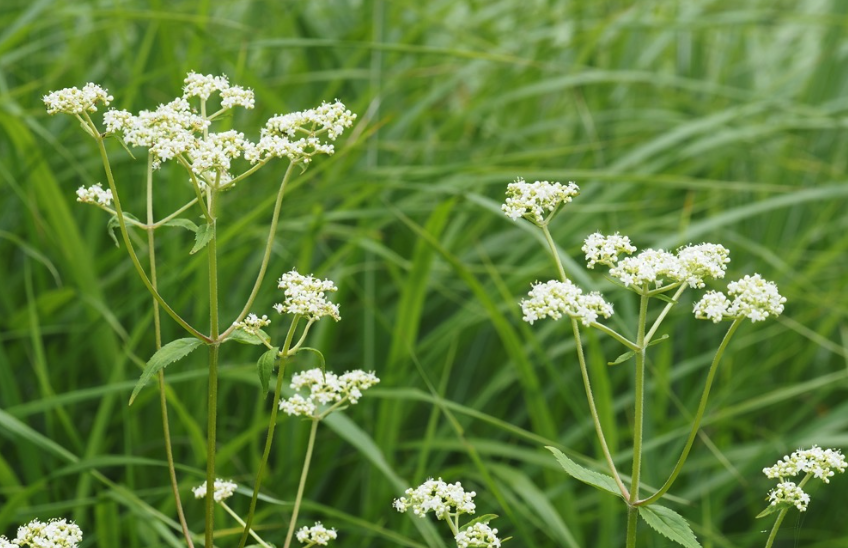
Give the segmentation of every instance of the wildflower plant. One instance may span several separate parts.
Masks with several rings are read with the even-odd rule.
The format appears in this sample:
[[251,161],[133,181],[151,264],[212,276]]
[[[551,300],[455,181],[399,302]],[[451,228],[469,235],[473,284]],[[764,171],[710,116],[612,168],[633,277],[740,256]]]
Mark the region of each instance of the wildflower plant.
[[83,536],[82,530],[76,524],[65,519],[55,519],[44,522],[36,519],[18,528],[16,537],[10,540],[4,536],[0,536],[0,548],[19,548],[23,547],[40,548],[76,548],[82,540]]
[[[684,466],[701,424],[716,371],[733,335],[745,320],[757,322],[781,315],[785,302],[776,285],[757,274],[748,275],[727,285],[727,294],[713,290],[707,291],[694,307],[694,316],[699,319],[730,323],[709,368],[698,408],[693,417],[688,437],[675,466],[662,486],[647,496],[641,483],[646,364],[648,348],[664,340],[667,336],[656,337],[659,329],[686,289],[702,289],[709,283],[724,278],[730,258],[728,248],[714,243],[689,244],[676,250],[650,249],[638,250],[629,237],[618,233],[607,235],[597,232],[586,237],[582,248],[588,268],[608,267],[608,280],[636,295],[639,301],[637,324],[633,328],[634,337],[625,336],[605,323],[614,313],[613,305],[598,292],[586,293],[568,278],[548,227],[557,213],[579,193],[578,185],[543,182],[528,183],[520,180],[508,186],[502,211],[513,220],[524,218],[541,229],[558,272],[558,278],[533,283],[527,297],[520,302],[524,320],[531,324],[546,319],[557,321],[567,317],[576,341],[578,362],[596,435],[610,475],[602,474],[579,466],[557,448],[548,447],[565,471],[576,479],[620,497],[628,508],[626,547],[635,548],[638,519],[640,515],[648,525],[673,541],[690,548],[701,546],[684,518],[672,510],[656,504],[671,488]],[[620,473],[611,455],[593,395],[581,338],[581,328],[597,329],[619,342],[625,351],[609,365],[635,363],[632,468],[629,481]],[[785,485],[774,492],[774,500],[801,500]],[[659,311],[651,312],[651,304],[659,304]]]
[[[190,72],[185,78],[182,95],[151,110],[136,112],[108,109],[97,122],[94,115],[111,104],[113,96],[101,86],[93,84],[51,92],[43,98],[48,114],[70,114],[97,146],[107,181],[81,186],[76,193],[78,202],[93,205],[110,214],[109,229],[118,229],[123,244],[138,275],[152,297],[156,351],[148,361],[130,399],[130,405],[148,382],[157,376],[170,480],[177,514],[187,546],[193,548],[195,539],[184,516],[171,448],[166,401],[164,368],[202,346],[208,348],[207,437],[206,481],[192,490],[205,504],[205,546],[213,546],[215,505],[220,505],[243,527],[238,547],[243,548],[249,535],[263,547],[271,546],[252,530],[258,495],[270,452],[279,409],[312,420],[312,430],[294,508],[284,547],[288,548],[293,540],[318,423],[330,413],[358,402],[365,390],[380,381],[373,374],[358,370],[338,375],[326,370],[324,358],[318,350],[304,346],[311,326],[325,316],[340,321],[339,306],[328,298],[337,290],[336,283],[289,271],[277,281],[284,297],[274,308],[289,326],[280,345],[272,334],[277,320],[251,312],[266,275],[287,185],[294,175],[305,170],[320,156],[335,153],[334,143],[357,118],[339,100],[306,110],[272,116],[259,131],[259,141],[253,142],[239,130],[218,130],[217,123],[237,108],[254,109],[254,91],[230,83],[227,77]],[[265,447],[256,476],[248,512],[244,520],[225,502],[236,493],[237,484],[216,477],[216,442],[218,407],[218,364],[222,346],[231,340],[266,347],[257,364],[260,388],[266,394],[270,391],[273,372],[277,369],[273,402],[269,409]],[[250,185],[250,178],[278,158],[288,163],[279,185],[264,250],[252,288],[240,312],[227,324],[219,312],[218,233],[224,214],[221,193]],[[156,234],[173,227],[190,230],[195,236],[190,255],[203,251],[207,255],[210,311],[208,332],[201,331],[176,311],[162,294],[157,281]],[[132,147],[146,149],[146,209],[142,215],[130,214],[121,199],[129,187],[115,180],[107,147],[108,140],[118,140],[129,154]],[[183,169],[190,198],[157,220],[154,210],[154,177],[166,162]],[[294,375],[293,384],[310,390],[300,406],[287,407],[281,393],[289,360],[303,350],[319,355],[322,368]],[[297,538],[308,546],[323,545],[336,537],[336,530],[317,525],[299,530]],[[161,311],[182,327],[189,336],[162,344]],[[69,533],[65,544],[36,543],[36,532],[29,532],[10,543],[23,546],[76,546],[80,539]],[[141,263],[129,231],[138,229],[146,236],[148,264],[146,269]],[[49,522],[44,528],[45,532],[77,526],[63,522]],[[189,217],[200,213],[202,222],[197,224]],[[26,531],[35,531],[35,521]]]

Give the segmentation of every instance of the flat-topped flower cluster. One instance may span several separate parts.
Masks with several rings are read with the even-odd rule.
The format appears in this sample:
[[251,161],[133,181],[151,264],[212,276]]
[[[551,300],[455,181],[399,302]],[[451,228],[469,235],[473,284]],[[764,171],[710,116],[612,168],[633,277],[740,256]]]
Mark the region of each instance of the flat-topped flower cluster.
[[[776,487],[768,493],[769,506],[775,506],[785,504],[793,505],[800,511],[806,511],[810,498],[802,487],[811,478],[819,478],[825,483],[829,483],[836,472],[843,473],[848,467],[845,457],[840,451],[831,449],[823,449],[815,445],[811,448],[806,450],[797,450],[790,455],[784,457],[774,465],[763,469],[763,473],[769,478],[781,480]],[[805,473],[805,478],[798,484],[786,479]]]
[[597,320],[599,315],[608,318],[613,314],[613,307],[603,299],[600,293],[594,292],[587,294],[583,294],[583,290],[568,280],[563,281],[551,280],[543,283],[536,282],[529,293],[529,298],[520,302],[523,313],[523,319],[531,324],[540,319],[547,317],[557,320],[565,315],[579,319],[587,327]]
[[316,418],[320,416],[319,412],[320,406],[331,405],[333,409],[345,403],[356,404],[362,396],[363,391],[380,382],[379,378],[372,372],[366,372],[362,370],[349,371],[341,375],[324,371],[319,367],[294,374],[290,385],[292,389],[301,392],[306,391],[305,395],[298,393],[287,399],[282,399],[279,403],[279,409],[290,415],[303,416]]
[[279,314],[285,313],[303,316],[314,322],[324,316],[332,317],[336,322],[340,320],[338,305],[327,301],[325,294],[335,292],[339,290],[331,280],[323,280],[299,274],[295,269],[282,275],[278,283],[278,288],[283,289],[285,296],[284,302],[273,306]]
[[[217,502],[221,502],[232,496],[235,492],[238,486],[235,482],[218,478],[214,482],[213,489],[214,487],[213,499]],[[207,493],[207,483],[205,480],[202,484],[191,489],[196,499],[202,499],[206,497]]]
[[487,523],[475,523],[456,534],[455,539],[458,548],[501,548],[501,542],[497,535],[498,529],[490,527]]
[[445,519],[456,514],[474,514],[476,507],[473,500],[476,495],[475,491],[465,491],[460,483],[449,484],[439,479],[429,479],[416,488],[410,488],[405,491],[406,496],[395,499],[393,507],[400,512],[406,512],[410,507],[416,516],[423,517],[429,512],[433,512],[438,519]]
[[557,182],[539,181],[529,183],[520,178],[507,186],[507,198],[501,208],[510,219],[516,220],[523,217],[540,226],[546,224],[561,206],[572,201],[572,198],[579,194],[579,187],[571,181],[566,186]]
[[75,523],[62,519],[56,519],[45,522],[36,519],[18,528],[16,539],[9,540],[4,536],[0,536],[0,548],[18,548],[22,547],[41,548],[76,548],[82,540],[83,535],[81,530]]
[[296,532],[296,537],[298,541],[306,545],[306,548],[317,545],[324,546],[328,545],[329,541],[337,539],[337,531],[334,529],[327,529],[321,522],[317,522],[311,527],[304,526]]
[[728,284],[728,294],[734,298],[730,300],[724,293],[717,291],[708,291],[699,302],[695,304],[695,316],[700,319],[708,319],[716,323],[722,320],[748,318],[753,322],[761,321],[771,316],[778,316],[783,312],[786,299],[779,294],[778,289],[775,283],[764,279],[758,274],[744,276],[739,280]]

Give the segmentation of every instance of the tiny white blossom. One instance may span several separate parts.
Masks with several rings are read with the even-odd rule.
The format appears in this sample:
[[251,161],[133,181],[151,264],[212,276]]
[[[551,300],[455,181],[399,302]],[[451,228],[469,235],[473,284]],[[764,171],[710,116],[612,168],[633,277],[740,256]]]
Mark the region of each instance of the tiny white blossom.
[[711,278],[717,279],[725,277],[726,264],[730,262],[728,249],[718,244],[702,243],[702,244],[686,246],[679,249],[677,253],[680,269],[680,281],[684,281],[691,287],[700,288],[704,287],[704,278]]
[[603,299],[600,293],[594,292],[584,295],[582,289],[569,281],[562,282],[554,280],[542,283],[538,282],[533,285],[531,290],[527,295],[531,298],[520,301],[520,305],[524,314],[523,319],[531,324],[540,319],[547,317],[557,320],[564,315],[580,319],[583,324],[587,326],[596,321],[599,315],[608,318],[613,314],[613,307]]
[[184,80],[183,94],[183,98],[196,97],[206,100],[210,97],[213,92],[226,90],[230,87],[226,76],[203,75],[190,71]]
[[573,181],[564,186],[558,182],[552,183],[548,181],[537,181],[533,183],[527,183],[524,179],[520,178],[507,186],[506,201],[502,206],[502,211],[513,220],[524,217],[540,226],[546,222],[546,217],[552,214],[561,206],[572,201],[573,197],[579,195],[579,188]]
[[393,504],[394,508],[400,512],[406,512],[410,507],[416,516],[423,517],[429,512],[433,512],[438,519],[447,519],[450,515],[467,514],[473,514],[476,508],[473,499],[477,494],[472,491],[466,492],[460,483],[449,484],[440,479],[429,479],[415,489],[410,488],[405,491],[405,496],[395,500]]
[[831,449],[823,449],[815,445],[811,448],[806,450],[797,450],[789,456],[785,456],[772,467],[764,468],[763,472],[768,478],[777,479],[783,479],[796,476],[800,473],[812,473],[814,477],[821,479],[824,483],[828,483],[835,474],[834,470],[843,473],[848,465],[845,458],[840,451]]
[[69,114],[80,114],[87,111],[92,112],[97,111],[97,103],[101,103],[108,106],[113,99],[104,88],[92,83],[87,83],[82,90],[73,87],[51,92],[43,97],[43,101],[46,105],[48,114],[64,113]]
[[490,527],[488,524],[480,523],[476,523],[459,532],[455,537],[458,548],[501,548],[501,541],[497,536],[498,530]]
[[618,279],[626,286],[640,288],[647,284],[655,284],[660,287],[665,280],[681,281],[681,265],[679,260],[675,255],[663,250],[646,249],[633,257],[627,257],[619,261],[617,265],[610,269],[610,275]]
[[806,511],[810,499],[809,495],[805,492],[793,482],[780,482],[777,487],[768,493],[768,499],[772,507],[782,503],[788,503],[793,505],[800,511]]
[[287,399],[282,399],[279,403],[279,409],[290,416],[305,416],[309,417],[314,416],[317,408],[315,404],[311,398],[307,399],[299,394],[296,394]]
[[9,541],[7,537],[3,536],[0,536],[0,548],[17,548],[20,546],[17,544],[15,544]]
[[255,101],[254,98],[254,92],[250,89],[246,89],[239,86],[231,86],[228,88],[221,91],[221,104],[224,109],[229,109],[237,105],[247,109],[253,109]]
[[258,335],[260,330],[271,323],[267,316],[263,315],[260,319],[256,314],[250,313],[242,322],[234,322],[234,328],[241,329],[246,332],[254,335]]
[[[216,502],[221,502],[232,496],[235,492],[237,488],[237,484],[231,481],[220,479],[215,479],[213,498]],[[206,498],[207,492],[207,483],[205,482],[199,486],[192,489],[194,496],[198,499]]]
[[617,231],[614,235],[605,236],[599,232],[595,232],[586,238],[582,250],[585,254],[588,268],[594,268],[595,264],[600,264],[612,267],[617,263],[619,253],[633,254],[637,248],[631,244],[629,237],[620,235]]
[[331,372],[324,372],[319,367],[294,374],[290,386],[294,391],[309,391],[305,396],[298,393],[287,399],[282,399],[279,403],[279,409],[290,415],[315,417],[319,405],[332,405],[346,401],[352,404],[356,404],[362,396],[362,392],[380,382],[379,378],[373,373],[360,370],[349,371],[339,376]]
[[770,316],[777,316],[782,313],[786,299],[779,294],[778,289],[775,283],[763,279],[758,273],[728,284],[728,294],[734,298],[731,300],[721,292],[709,291],[694,306],[695,316],[699,319],[709,319],[716,323],[726,319],[735,319],[748,318],[753,322],[761,321]]
[[286,297],[284,303],[273,305],[279,314],[287,313],[305,316],[311,321],[315,321],[325,316],[331,316],[336,322],[340,320],[338,305],[326,300],[325,293],[338,291],[335,285],[331,280],[323,280],[299,274],[296,270],[292,270],[281,277],[278,283],[278,288],[283,289]]
[[197,174],[203,174],[207,172],[218,172],[225,173],[229,172],[231,165],[231,160],[238,158],[242,155],[246,142],[243,133],[231,130],[226,132],[208,134],[207,139],[198,139],[190,154],[192,159],[192,170]]
[[45,523],[36,519],[18,528],[16,539],[10,544],[16,546],[28,546],[34,548],[76,548],[82,540],[82,531],[77,525],[64,519],[52,520]]
[[702,298],[694,306],[694,311],[696,319],[707,319],[717,323],[723,320],[728,313],[731,303],[724,293],[712,290],[706,292]]
[[98,204],[106,206],[112,205],[113,197],[111,189],[104,189],[100,183],[98,183],[87,188],[83,186],[79,187],[76,192],[78,202],[92,204]]
[[324,546],[328,544],[329,540],[335,540],[337,537],[337,533],[335,529],[326,529],[321,522],[316,522],[313,527],[308,527],[304,526],[297,531],[296,536],[297,540],[302,543],[312,545],[320,545]]

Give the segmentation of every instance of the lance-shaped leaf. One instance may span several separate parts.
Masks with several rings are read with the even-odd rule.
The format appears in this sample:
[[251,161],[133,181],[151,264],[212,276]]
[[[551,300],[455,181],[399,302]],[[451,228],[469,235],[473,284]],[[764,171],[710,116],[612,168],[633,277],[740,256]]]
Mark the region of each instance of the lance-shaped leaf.
[[237,329],[230,334],[225,341],[235,341],[243,344],[260,345],[265,344],[263,343],[271,340],[268,334],[262,330],[258,330],[258,334],[249,333],[241,329]]
[[206,246],[213,237],[215,233],[214,226],[208,223],[198,226],[196,233],[196,240],[190,254],[194,254]]
[[687,548],[702,548],[691,529],[687,521],[683,517],[672,510],[665,507],[654,504],[649,506],[638,506],[639,514],[650,527],[669,539]]
[[162,347],[152,356],[145,366],[141,376],[132,393],[129,403],[131,405],[138,394],[147,382],[164,367],[183,358],[204,343],[200,340],[195,338],[183,338],[171,342]]
[[579,465],[570,459],[561,451],[550,446],[545,447],[552,452],[559,463],[566,472],[576,479],[587,484],[621,497],[622,494],[616,482],[612,477],[590,470]]
[[169,220],[161,225],[163,226],[180,227],[195,233],[198,231],[198,226],[192,221],[188,219],[182,218],[175,218]]
[[257,370],[259,378],[260,389],[262,390],[263,396],[267,396],[270,386],[270,379],[279,351],[277,348],[272,348],[261,355],[257,363]]

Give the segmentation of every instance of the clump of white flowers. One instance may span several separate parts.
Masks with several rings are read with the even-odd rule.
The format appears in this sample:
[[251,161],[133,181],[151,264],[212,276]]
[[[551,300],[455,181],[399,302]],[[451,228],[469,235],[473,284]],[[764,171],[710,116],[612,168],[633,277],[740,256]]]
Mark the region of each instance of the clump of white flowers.
[[18,548],[26,546],[34,548],[76,548],[82,540],[83,535],[81,530],[75,523],[62,519],[56,519],[45,522],[35,519],[18,529],[16,538],[11,541],[4,536],[0,536],[0,548]]
[[398,512],[406,512],[410,507],[416,516],[423,517],[429,512],[433,512],[438,519],[444,519],[461,514],[473,514],[476,508],[473,499],[477,494],[473,491],[465,491],[460,483],[449,484],[440,479],[429,479],[415,489],[410,488],[405,491],[405,496],[395,500],[393,506]]
[[497,536],[498,530],[490,527],[487,523],[475,523],[456,534],[455,539],[458,548],[500,548],[501,542]]
[[380,382],[379,378],[374,373],[357,370],[347,372],[341,375],[315,368],[294,374],[290,385],[293,390],[300,391],[308,391],[307,395],[297,394],[287,399],[282,399],[279,403],[279,409],[289,415],[315,417],[319,405],[332,405],[336,407],[344,403],[356,404],[362,396],[363,391]]
[[311,321],[315,321],[325,316],[331,316],[336,322],[340,320],[338,305],[326,300],[325,293],[337,292],[337,288],[331,280],[323,280],[299,274],[296,270],[292,270],[281,277],[278,283],[278,288],[283,289],[286,297],[283,303],[274,305],[274,309],[281,314],[286,313],[304,316]]
[[539,282],[533,284],[531,291],[528,293],[529,299],[522,300],[520,304],[524,315],[523,319],[531,324],[540,319],[548,317],[558,321],[564,314],[578,319],[587,326],[596,321],[599,315],[608,318],[613,314],[613,307],[603,299],[600,293],[596,292],[584,294],[581,288],[567,280],[563,282],[551,280],[543,283]]
[[699,319],[708,319],[716,323],[728,319],[735,319],[748,318],[753,322],[761,321],[771,316],[779,316],[783,311],[786,299],[778,293],[778,289],[775,283],[764,279],[758,274],[744,276],[739,280],[728,284],[728,295],[733,296],[732,300],[719,291],[709,291],[694,306],[695,317]]
[[506,193],[507,197],[502,207],[502,211],[513,220],[523,217],[540,226],[545,225],[561,206],[572,201],[572,198],[579,194],[579,188],[573,181],[564,186],[558,182],[539,181],[529,183],[520,178],[514,182],[509,184]]
[[618,279],[627,287],[633,286],[637,289],[649,284],[660,286],[667,280],[674,282],[680,279],[681,266],[677,257],[673,254],[664,250],[646,249],[635,256],[622,259],[616,266],[610,269],[610,275]]
[[726,265],[730,262],[729,251],[723,246],[719,244],[703,243],[696,245],[691,245],[680,248],[677,252],[677,258],[679,262],[679,281],[686,282],[689,286],[697,288],[704,288],[704,278],[722,279],[725,275]]
[[271,323],[266,314],[259,318],[256,314],[250,313],[245,319],[240,322],[233,322],[235,327],[253,335],[259,335],[260,330]]
[[[794,451],[790,456],[785,456],[774,465],[763,469],[763,473],[770,479],[779,479],[780,483],[767,494],[770,506],[789,504],[794,506],[800,511],[806,511],[810,498],[802,488],[810,478],[819,478],[825,483],[829,483],[836,472],[843,473],[848,467],[845,457],[838,450],[823,449],[815,445],[810,449]],[[803,473],[806,477],[798,484],[786,479]]]
[[[231,481],[225,480],[219,478],[214,481],[214,488],[213,499],[217,502],[221,502],[232,496],[235,492],[238,486],[237,484]],[[207,494],[207,482],[204,481],[204,483],[197,487],[191,488],[196,499],[200,499],[205,498]]]
[[86,111],[93,112],[97,111],[97,103],[101,103],[107,107],[114,98],[103,88],[93,83],[87,83],[82,90],[75,87],[67,88],[49,93],[43,97],[43,101],[47,109],[48,114],[64,113],[68,114],[79,115]]
[[614,235],[605,236],[599,232],[595,232],[586,238],[582,250],[585,254],[588,268],[594,268],[595,264],[600,264],[612,267],[617,262],[619,253],[624,253],[631,254],[636,251],[636,247],[631,244],[629,237],[620,235],[617,231]]
[[337,533],[335,529],[328,529],[323,526],[321,522],[316,522],[314,526],[310,527],[305,526],[298,530],[296,534],[296,537],[298,541],[307,545],[307,547],[317,545],[326,546],[330,540],[335,540],[337,537]]
[[82,203],[97,204],[105,206],[110,206],[114,198],[110,189],[103,189],[101,183],[96,184],[88,187],[82,186],[76,191],[77,197],[77,201]]

